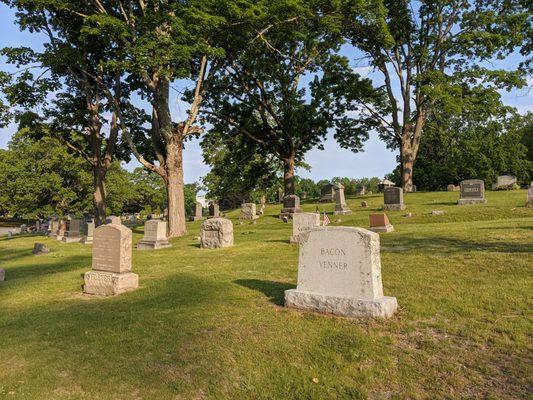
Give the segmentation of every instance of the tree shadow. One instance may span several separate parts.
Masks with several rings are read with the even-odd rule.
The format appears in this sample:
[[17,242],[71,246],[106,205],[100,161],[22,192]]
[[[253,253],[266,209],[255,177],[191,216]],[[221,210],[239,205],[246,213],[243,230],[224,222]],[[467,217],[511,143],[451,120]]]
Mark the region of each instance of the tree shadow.
[[279,306],[283,306],[284,302],[284,293],[286,290],[293,289],[297,286],[296,285],[283,282],[277,282],[265,280],[249,279],[239,279],[232,282],[239,285],[262,293],[269,297],[269,301]]
[[270,240],[265,240],[265,242],[273,243],[277,243],[290,244],[290,240],[286,239],[268,239]]
[[[79,269],[85,267],[89,270],[91,266],[92,255],[77,255],[66,258],[49,258],[47,263],[41,263],[35,264],[30,261],[26,264],[22,265],[14,266],[7,268],[7,272],[9,275],[9,280],[12,281],[21,279],[25,280],[37,278],[41,276],[57,273],[61,273]],[[45,254],[40,256],[34,256],[41,260],[49,254]],[[30,251],[26,256],[32,256]]]

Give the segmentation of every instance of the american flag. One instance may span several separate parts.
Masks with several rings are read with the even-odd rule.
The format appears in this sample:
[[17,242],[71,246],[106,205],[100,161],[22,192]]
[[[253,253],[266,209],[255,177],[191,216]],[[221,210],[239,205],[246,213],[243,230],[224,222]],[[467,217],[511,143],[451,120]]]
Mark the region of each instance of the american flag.
[[330,220],[325,211],[324,213],[323,222],[323,226],[328,226],[326,225],[330,224]]

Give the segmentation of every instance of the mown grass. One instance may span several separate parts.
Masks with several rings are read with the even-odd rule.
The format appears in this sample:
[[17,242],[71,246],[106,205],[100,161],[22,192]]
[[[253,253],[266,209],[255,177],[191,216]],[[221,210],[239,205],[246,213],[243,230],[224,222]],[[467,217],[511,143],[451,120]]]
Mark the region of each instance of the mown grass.
[[[6,268],[7,280],[0,285],[0,398],[13,399],[300,399],[531,398],[532,368],[533,210],[524,208],[525,191],[487,192],[487,205],[456,206],[458,193],[418,193],[405,195],[407,211],[387,213],[396,230],[382,236],[382,269],[385,294],[398,297],[399,312],[390,320],[352,320],[282,308],[284,290],[295,287],[297,271],[297,246],[287,243],[292,228],[274,217],[281,207],[272,204],[256,224],[239,224],[237,211],[229,214],[234,221],[236,246],[227,249],[203,250],[197,244],[200,222],[190,223],[188,236],[172,240],[173,248],[154,251],[133,251],[133,265],[140,278],[140,289],[110,299],[81,295],[82,274],[90,269],[91,247],[78,244],[66,244],[40,237],[22,236],[9,240],[0,238],[0,268]],[[377,210],[383,200],[381,195],[363,197],[371,208],[360,209],[361,198],[348,199],[353,215],[332,218],[333,225],[368,226],[368,214]],[[44,241],[53,249],[49,255],[33,256],[31,251],[34,241]],[[142,228],[134,229],[134,242],[141,240]],[[320,210],[333,211],[333,204],[319,204]],[[445,215],[429,215],[434,209],[445,210]],[[313,212],[316,204],[306,203],[303,208]]]

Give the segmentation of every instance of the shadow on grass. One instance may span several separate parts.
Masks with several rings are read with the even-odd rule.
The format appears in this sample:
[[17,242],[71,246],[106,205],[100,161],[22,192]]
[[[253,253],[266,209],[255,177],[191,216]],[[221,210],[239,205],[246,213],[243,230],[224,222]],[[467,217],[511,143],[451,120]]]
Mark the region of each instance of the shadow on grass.
[[269,300],[275,304],[282,306],[284,303],[284,294],[285,290],[294,289],[296,286],[292,284],[281,282],[277,282],[264,280],[250,279],[239,279],[232,282],[239,285],[262,293],[269,297]]
[[400,237],[390,242],[386,247],[394,246],[406,250],[417,250],[428,249],[433,252],[437,252],[441,251],[444,254],[455,253],[459,253],[471,251],[480,251],[504,253],[533,253],[533,244],[526,242],[515,242],[511,243],[499,240],[481,240],[477,241],[460,238],[440,237],[415,238],[411,237]]
[[[40,262],[38,263],[33,263],[31,258],[29,259],[27,264],[10,267],[8,268],[9,280],[24,279],[29,279],[36,278],[43,275],[66,272],[79,269],[85,266],[88,271],[91,267],[91,255],[78,255],[66,258],[51,258],[49,253],[37,256],[33,256],[30,251],[30,255]],[[44,258],[48,258],[46,263],[42,263]]]
[[273,243],[277,243],[290,244],[290,241],[287,239],[268,239],[270,240],[265,240],[265,242]]
[[439,202],[427,202],[422,204],[427,205],[433,206],[436,205],[446,205],[450,206],[457,205],[457,201],[441,201]]
[[0,250],[0,263],[6,262],[8,261],[12,261],[19,258],[26,257],[32,255],[31,251],[33,250],[29,248],[23,248],[21,249],[4,249]]

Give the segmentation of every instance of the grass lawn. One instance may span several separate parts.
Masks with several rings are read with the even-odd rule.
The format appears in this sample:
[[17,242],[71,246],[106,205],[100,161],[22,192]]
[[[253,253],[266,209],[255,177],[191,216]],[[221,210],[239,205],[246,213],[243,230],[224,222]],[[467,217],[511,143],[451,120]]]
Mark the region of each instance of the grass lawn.
[[[188,223],[188,236],[171,240],[174,247],[155,251],[133,251],[133,268],[140,278],[139,290],[108,298],[81,295],[82,274],[91,268],[91,246],[66,244],[42,237],[19,236],[11,240],[0,238],[0,268],[5,268],[7,280],[0,284],[0,399],[326,399],[531,398],[533,387],[532,295],[533,291],[533,210],[524,208],[526,193],[522,190],[509,192],[487,192],[487,205],[457,206],[458,192],[405,194],[406,211],[387,213],[396,232],[381,235],[382,271],[385,295],[398,297],[399,312],[390,320],[353,320],[283,308],[283,290],[296,287],[298,247],[288,243],[292,226],[274,218],[281,206],[271,204],[256,224],[238,224],[238,212],[230,213],[235,229],[235,247],[217,250],[200,250],[197,239],[201,222]],[[361,198],[347,198],[353,215],[331,218],[333,225],[368,227],[368,214],[377,211],[382,202],[382,195],[364,196],[371,208],[363,210],[360,206]],[[33,242],[42,240],[53,250],[49,255],[32,256]],[[134,244],[142,238],[142,228],[134,229]],[[431,216],[430,211],[445,210],[445,215]],[[333,211],[333,204],[322,204],[319,208]],[[316,205],[308,202],[303,209],[313,211]],[[402,216],[411,211],[412,218]]]

